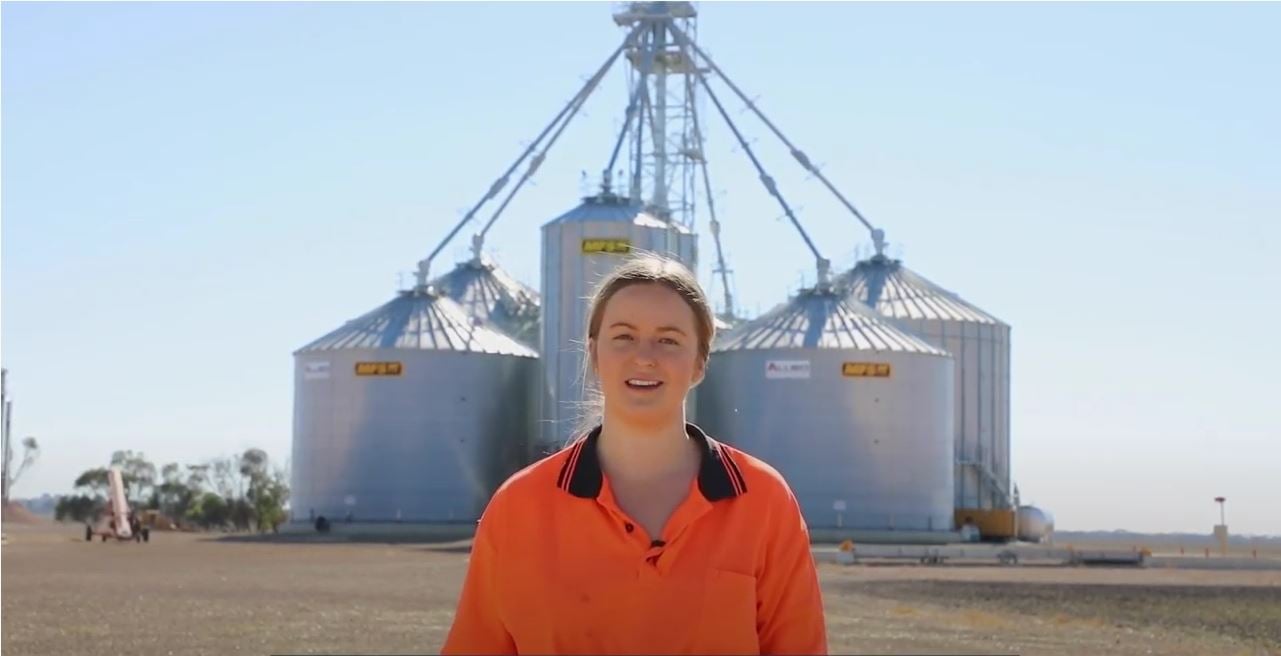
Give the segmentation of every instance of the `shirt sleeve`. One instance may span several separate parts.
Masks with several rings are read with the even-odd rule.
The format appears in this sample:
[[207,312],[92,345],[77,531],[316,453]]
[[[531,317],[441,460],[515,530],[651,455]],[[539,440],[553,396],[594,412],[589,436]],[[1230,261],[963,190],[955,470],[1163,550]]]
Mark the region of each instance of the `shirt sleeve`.
[[492,500],[479,522],[473,543],[468,567],[453,623],[441,651],[442,655],[465,654],[517,654],[515,643],[501,619],[497,602],[500,594],[497,585],[495,568],[498,562],[498,542],[495,529],[497,518]]
[[827,654],[828,647],[822,598],[817,569],[812,555],[808,529],[794,495],[787,489],[782,503],[771,523],[772,529],[765,551],[765,561],[759,580],[758,631],[761,654]]

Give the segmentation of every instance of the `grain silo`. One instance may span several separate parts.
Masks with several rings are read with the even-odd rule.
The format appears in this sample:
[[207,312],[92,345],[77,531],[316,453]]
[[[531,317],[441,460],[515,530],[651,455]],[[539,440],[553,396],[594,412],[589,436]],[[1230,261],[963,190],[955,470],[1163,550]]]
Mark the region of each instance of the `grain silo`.
[[1010,456],[1010,326],[882,254],[864,260],[838,278],[835,285],[847,291],[851,299],[875,309],[878,314],[892,319],[897,325],[953,355],[955,362],[955,418],[956,502],[958,513],[983,517],[974,511],[1012,508]]
[[295,403],[292,469],[292,520],[310,521],[321,515],[333,521],[474,522],[497,486],[527,460],[524,438],[532,424],[538,355],[531,348],[467,315],[462,307],[431,287],[417,287],[296,351]]
[[[732,316],[714,315],[713,320],[714,334],[711,344],[713,348],[727,340],[735,329],[743,325],[744,321]],[[686,402],[686,420],[701,425],[700,406],[699,400],[702,386],[701,384],[690,389]]]
[[518,280],[487,257],[478,254],[468,260],[459,262],[452,271],[434,280],[431,285],[462,306],[469,316],[482,319],[512,337],[531,347],[537,347],[539,334],[539,293]]
[[775,465],[793,488],[811,529],[840,529],[853,534],[884,531],[917,532],[925,539],[943,539],[952,528],[952,442],[953,364],[948,354],[899,329],[866,308],[828,289],[807,289],[762,316],[735,329],[714,346],[706,378],[700,387],[699,423],[711,434]]
[[604,193],[585,198],[579,206],[542,226],[542,374],[541,385],[542,411],[540,419],[541,452],[549,452],[559,447],[570,437],[582,414],[582,370],[588,302],[598,282],[621,263],[628,253],[646,251],[678,259],[692,270],[697,271],[696,236],[686,227],[665,217],[662,213],[615,194]]

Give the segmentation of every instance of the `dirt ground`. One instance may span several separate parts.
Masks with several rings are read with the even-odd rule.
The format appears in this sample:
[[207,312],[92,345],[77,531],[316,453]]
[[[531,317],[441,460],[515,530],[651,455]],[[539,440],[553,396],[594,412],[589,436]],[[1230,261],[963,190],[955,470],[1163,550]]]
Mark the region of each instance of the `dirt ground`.
[[[467,544],[281,543],[218,540],[215,536],[155,532],[149,544],[84,542],[82,529],[76,525],[6,526],[2,556],[3,654],[128,654],[437,653],[447,630],[466,565]],[[1124,655],[1281,654],[1281,572],[1049,567],[879,566],[821,564],[831,652],[849,654],[1117,654]]]
[[19,503],[9,502],[1,511],[4,524],[40,524],[48,521],[32,513],[25,507]]

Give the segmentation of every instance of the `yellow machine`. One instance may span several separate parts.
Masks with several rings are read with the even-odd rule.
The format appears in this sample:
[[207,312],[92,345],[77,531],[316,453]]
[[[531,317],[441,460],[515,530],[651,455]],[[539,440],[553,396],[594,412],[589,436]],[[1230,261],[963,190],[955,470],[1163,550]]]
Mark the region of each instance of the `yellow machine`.
[[1015,541],[1037,543],[1052,541],[1054,529],[1054,518],[1048,511],[1031,505],[1021,505],[1016,507],[991,509],[973,509],[961,508],[954,511],[955,525],[965,540],[978,540],[990,542],[1011,542]]
[[1017,512],[1014,508],[1000,509],[962,509],[954,510],[954,519],[956,526],[960,528],[969,525],[977,528],[980,539],[984,541],[998,541],[1005,542],[1015,540],[1018,534],[1017,525]]

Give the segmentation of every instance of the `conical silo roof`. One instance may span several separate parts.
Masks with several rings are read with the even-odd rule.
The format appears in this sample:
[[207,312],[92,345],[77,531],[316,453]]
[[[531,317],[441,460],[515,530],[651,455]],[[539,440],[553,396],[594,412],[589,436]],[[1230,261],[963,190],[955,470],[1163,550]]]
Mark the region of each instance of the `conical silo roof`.
[[727,332],[734,329],[743,323],[741,320],[727,318],[721,315],[713,315],[713,326],[718,334],[722,332]]
[[713,346],[724,342],[732,333],[736,329],[745,325],[746,320],[732,317],[728,317],[720,315],[713,315],[713,324],[715,331],[713,342]]
[[996,318],[902,265],[901,261],[878,255],[858,263],[854,268],[837,277],[834,286],[848,293],[850,297],[876,310],[879,314],[896,319],[916,319],[971,322],[985,324],[1005,324]]
[[813,349],[855,349],[919,353],[946,356],[946,352],[930,345],[921,339],[895,327],[887,320],[865,307],[830,289],[806,289],[758,318],[737,327],[714,346],[713,352],[745,350],[802,348]]
[[400,292],[397,297],[303,347],[298,353],[307,352],[362,349],[401,349],[450,351],[537,357],[536,351],[501,332],[485,325],[483,321],[469,316],[462,306],[431,287]]
[[634,203],[623,197],[607,193],[585,197],[579,205],[552,220],[548,224],[565,223],[598,222],[612,222],[631,223],[636,225],[664,229],[673,229],[679,233],[691,234],[689,228],[677,222],[667,220],[651,209],[642,204]]
[[458,303],[469,316],[491,323],[518,340],[533,345],[538,339],[538,330],[540,298],[536,291],[518,280],[488,258],[478,257],[460,263],[450,272],[436,279],[432,285],[446,296]]

